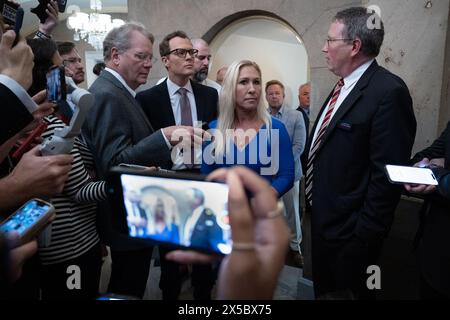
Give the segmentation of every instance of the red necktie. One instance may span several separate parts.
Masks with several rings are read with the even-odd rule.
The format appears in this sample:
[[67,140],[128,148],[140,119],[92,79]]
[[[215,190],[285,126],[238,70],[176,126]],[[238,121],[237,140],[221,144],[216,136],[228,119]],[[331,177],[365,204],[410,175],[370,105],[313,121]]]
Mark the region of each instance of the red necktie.
[[313,163],[315,159],[316,153],[322,141],[322,139],[329,125],[333,111],[344,83],[343,79],[340,79],[336,85],[324,118],[317,135],[315,140],[313,141],[312,148],[310,149],[307,166],[306,179],[305,192],[306,196],[306,200],[312,205],[312,193],[313,171]]

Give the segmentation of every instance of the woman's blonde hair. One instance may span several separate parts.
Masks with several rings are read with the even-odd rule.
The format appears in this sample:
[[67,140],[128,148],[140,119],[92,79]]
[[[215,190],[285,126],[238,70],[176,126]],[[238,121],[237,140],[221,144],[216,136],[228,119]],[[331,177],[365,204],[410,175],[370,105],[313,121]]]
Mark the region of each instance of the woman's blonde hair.
[[[235,114],[236,94],[236,89],[240,71],[245,67],[252,67],[256,69],[259,74],[261,83],[262,83],[262,75],[260,67],[255,62],[247,60],[234,61],[228,68],[224,78],[223,85],[219,97],[219,115],[217,123],[217,129],[222,135],[223,139],[215,139],[215,146],[214,150],[216,155],[225,153],[225,146],[227,142],[227,138],[226,134],[228,130],[235,128],[236,112]],[[271,118],[265,107],[260,95],[257,107],[257,112],[258,118],[265,124],[267,129],[271,130],[272,123]]]

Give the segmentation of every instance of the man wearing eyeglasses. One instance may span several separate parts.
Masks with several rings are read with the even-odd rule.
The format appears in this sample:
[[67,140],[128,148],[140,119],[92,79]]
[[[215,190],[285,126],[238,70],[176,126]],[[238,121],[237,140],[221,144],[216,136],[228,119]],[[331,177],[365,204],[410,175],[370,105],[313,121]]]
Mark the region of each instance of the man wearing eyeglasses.
[[[81,58],[76,48],[74,43],[70,42],[58,42],[57,45],[59,54],[60,54],[63,60],[63,64],[65,68],[65,76],[72,78],[77,85],[85,81],[85,72],[83,63]],[[58,106],[59,112],[63,121],[67,124],[69,123],[74,111],[76,106],[72,100],[71,94],[67,94],[67,97],[65,101],[59,101]]]
[[390,184],[383,169],[386,164],[404,165],[408,163],[415,136],[416,124],[411,98],[406,84],[397,76],[379,66],[375,60],[380,51],[384,35],[384,28],[379,16],[365,8],[360,7],[343,10],[337,13],[332,22],[323,49],[329,70],[340,79],[319,112],[307,146],[308,156],[305,190],[307,201],[311,204],[312,256],[313,279],[316,298],[328,294],[347,294],[357,299],[375,299],[375,291],[368,289],[367,282],[370,275],[367,271],[368,267],[377,264],[383,242],[392,224],[394,212],[400,198],[401,186]]
[[58,51],[61,56],[63,60],[63,63],[65,67],[66,76],[71,77],[77,85],[85,81],[85,72],[83,63],[81,58],[76,48],[74,43],[70,42],[63,42],[58,44]]
[[[138,94],[137,98],[149,120],[155,130],[172,125],[184,125],[201,127],[217,118],[218,94],[215,89],[202,85],[190,80],[194,73],[195,56],[198,54],[198,50],[193,48],[191,41],[183,31],[175,31],[164,38],[160,45],[160,54],[163,62],[168,72],[168,78],[160,84]],[[180,266],[176,263],[167,261],[164,257],[168,250],[160,247],[161,267],[161,274],[160,287],[163,293],[163,299],[173,300],[177,299],[181,288],[181,276],[179,270]],[[215,279],[210,266],[193,266],[192,281],[194,288],[194,299],[210,299],[210,295]],[[187,171],[198,174],[201,162],[201,145],[196,148],[188,150],[175,148],[176,155],[173,160],[172,170],[181,171]]]

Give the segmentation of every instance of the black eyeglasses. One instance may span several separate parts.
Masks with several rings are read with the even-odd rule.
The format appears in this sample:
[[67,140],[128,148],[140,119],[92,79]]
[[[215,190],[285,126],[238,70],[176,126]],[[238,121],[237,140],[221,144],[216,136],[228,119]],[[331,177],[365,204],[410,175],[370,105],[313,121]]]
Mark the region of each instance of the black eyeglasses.
[[172,50],[165,56],[167,56],[173,53],[179,57],[182,58],[186,58],[187,53],[189,53],[190,56],[193,57],[197,55],[198,51],[197,49],[187,49],[180,48]]
[[329,47],[330,43],[330,42],[339,41],[351,41],[355,39],[344,38],[334,39],[328,39],[330,38],[326,39],[327,44]]

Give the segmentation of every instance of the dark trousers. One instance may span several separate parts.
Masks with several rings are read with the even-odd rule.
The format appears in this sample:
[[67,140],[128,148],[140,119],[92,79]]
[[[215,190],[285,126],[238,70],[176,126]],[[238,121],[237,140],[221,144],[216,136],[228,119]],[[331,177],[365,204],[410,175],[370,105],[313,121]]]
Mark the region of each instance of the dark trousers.
[[[162,290],[163,300],[177,300],[181,290],[183,275],[180,271],[181,265],[179,264],[165,259],[165,255],[172,250],[164,247],[159,247],[161,270],[161,275],[159,287]],[[193,295],[195,300],[211,300],[211,291],[214,285],[217,275],[217,270],[210,265],[192,265],[192,285],[194,289]]]
[[375,299],[375,290],[369,290],[367,287],[367,281],[370,276],[367,272],[368,266],[377,264],[381,252],[382,242],[371,244],[367,243],[360,239],[353,237],[347,240],[325,240],[319,236],[312,237],[312,268],[315,296],[319,299]]
[[[75,300],[73,299],[93,300],[98,297],[98,291],[101,272],[102,261],[100,244],[97,244],[87,252],[76,258],[60,263],[49,265],[41,265],[41,287],[43,300]],[[67,283],[71,284],[76,283],[69,278],[76,275],[78,271],[69,270],[70,266],[77,266],[79,269],[79,276],[80,288],[70,288]]]
[[114,294],[129,296],[140,298],[144,295],[147,283],[153,249],[153,247],[143,249],[130,251],[122,251],[111,249],[111,257],[112,261],[111,270],[111,276],[108,288],[108,292]]

